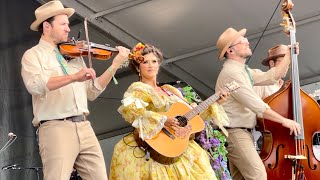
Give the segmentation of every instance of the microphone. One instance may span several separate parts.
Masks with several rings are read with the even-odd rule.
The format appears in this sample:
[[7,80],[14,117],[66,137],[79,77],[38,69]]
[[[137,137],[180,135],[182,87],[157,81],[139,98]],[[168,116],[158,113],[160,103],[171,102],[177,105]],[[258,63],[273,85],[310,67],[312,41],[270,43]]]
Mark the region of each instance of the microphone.
[[13,143],[17,138],[17,137],[14,133],[10,132],[8,135],[9,140],[7,142],[0,150],[0,154],[1,153]]
[[9,140],[10,139],[18,137],[14,134],[14,133],[10,132],[8,135]]

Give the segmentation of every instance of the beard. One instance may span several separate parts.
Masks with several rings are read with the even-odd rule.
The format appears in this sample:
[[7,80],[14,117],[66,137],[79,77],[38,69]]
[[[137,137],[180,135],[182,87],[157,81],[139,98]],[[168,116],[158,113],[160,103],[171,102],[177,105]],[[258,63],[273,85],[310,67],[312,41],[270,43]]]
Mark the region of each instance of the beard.
[[55,34],[53,32],[51,36],[52,38],[55,43],[55,44],[64,43],[62,42],[67,42],[68,40],[68,35],[62,34],[57,34],[59,33]]
[[67,42],[68,40],[68,35],[64,36],[66,35],[62,35],[59,39],[56,40],[61,41],[59,43]]
[[237,52],[236,51],[236,55],[244,59],[245,59],[249,58],[252,54],[251,49],[250,52],[241,53]]
[[243,57],[241,58],[245,59],[249,58],[252,54],[251,53],[249,54],[243,55]]
[[[242,58],[246,59],[250,57],[252,54],[252,52],[250,48],[248,47],[245,48],[249,48],[247,50],[243,49],[245,51],[242,55]],[[240,55],[240,57],[241,57],[241,56]]]

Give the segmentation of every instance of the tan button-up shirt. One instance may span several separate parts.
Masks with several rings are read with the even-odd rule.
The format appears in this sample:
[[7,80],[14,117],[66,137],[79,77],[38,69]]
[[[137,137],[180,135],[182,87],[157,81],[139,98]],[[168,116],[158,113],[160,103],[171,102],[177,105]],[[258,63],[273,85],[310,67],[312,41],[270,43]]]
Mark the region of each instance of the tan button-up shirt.
[[[87,100],[93,100],[99,96],[102,92],[104,90],[95,79],[95,86],[92,85],[92,81],[78,82],[71,83],[58,89],[50,91],[49,90],[46,85],[51,77],[64,76],[64,73],[56,57],[56,54],[54,50],[55,47],[40,38],[39,44],[26,51],[22,58],[22,68],[21,72],[24,83],[28,91],[32,96],[33,110],[34,118],[32,122],[34,126],[38,126],[41,120],[45,120],[62,119],[67,117],[85,114],[88,115],[89,113]],[[82,58],[77,58],[68,62],[67,65],[68,74],[74,74],[86,66]]]
[[269,96],[278,91],[281,87],[280,83],[278,82],[272,85],[266,86],[254,86],[253,88],[255,92],[256,92],[259,97],[263,99]]
[[[233,60],[227,59],[218,77],[216,84],[215,90],[218,91],[223,88],[224,88],[227,83],[234,81],[239,84],[240,88],[236,92],[232,93],[222,105],[229,118],[230,122],[229,127],[236,127],[253,128],[256,124],[256,116],[262,117],[266,109],[270,108],[267,104],[263,102],[261,98],[253,91],[253,87],[251,83],[248,75],[245,69],[245,65]],[[255,85],[268,85],[273,84],[277,81],[274,78],[275,69],[273,68],[266,72],[263,72],[259,70],[249,69],[250,72]]]

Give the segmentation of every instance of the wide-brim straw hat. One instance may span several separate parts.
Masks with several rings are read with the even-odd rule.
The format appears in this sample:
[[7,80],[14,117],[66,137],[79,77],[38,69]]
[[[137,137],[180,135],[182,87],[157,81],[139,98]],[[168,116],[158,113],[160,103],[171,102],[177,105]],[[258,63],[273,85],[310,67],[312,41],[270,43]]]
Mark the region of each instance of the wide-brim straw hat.
[[219,52],[219,59],[221,60],[223,59],[225,54],[227,50],[236,39],[241,36],[245,36],[246,32],[246,29],[241,29],[240,31],[236,31],[236,30],[232,28],[228,28],[228,29],[224,31],[218,39],[216,45],[217,48]]
[[281,44],[278,45],[273,47],[268,50],[268,57],[266,58],[262,61],[262,65],[267,66],[269,66],[269,62],[270,60],[274,60],[279,57],[284,57],[288,49],[288,46]]
[[39,25],[44,21],[51,17],[62,14],[65,14],[69,17],[73,15],[75,11],[73,8],[64,8],[63,4],[60,1],[56,0],[52,0],[54,1],[50,1],[44,4],[35,10],[35,14],[36,20],[31,24],[30,29],[34,31],[38,31]]

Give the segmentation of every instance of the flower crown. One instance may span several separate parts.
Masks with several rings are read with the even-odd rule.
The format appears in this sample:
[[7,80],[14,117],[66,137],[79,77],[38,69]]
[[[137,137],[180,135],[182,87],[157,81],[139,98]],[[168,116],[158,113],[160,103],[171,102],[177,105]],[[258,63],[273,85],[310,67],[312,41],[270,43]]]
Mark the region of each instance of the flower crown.
[[130,61],[131,60],[134,60],[139,63],[142,63],[144,60],[144,58],[141,53],[145,47],[145,45],[143,43],[139,42],[139,43],[134,46],[136,47],[134,47],[132,52],[129,56]]

